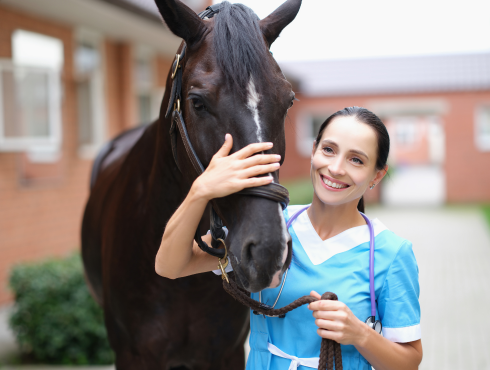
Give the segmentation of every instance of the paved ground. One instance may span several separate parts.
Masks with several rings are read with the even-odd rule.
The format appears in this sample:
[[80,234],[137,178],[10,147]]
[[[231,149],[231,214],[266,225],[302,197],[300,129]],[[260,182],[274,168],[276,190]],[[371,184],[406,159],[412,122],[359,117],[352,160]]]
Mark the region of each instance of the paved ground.
[[[442,208],[370,208],[367,213],[372,218],[377,217],[390,229],[413,242],[415,254],[419,264],[421,288],[422,326],[424,357],[420,370],[490,370],[490,232],[479,209],[475,207],[446,207]],[[15,354],[16,346],[6,324],[6,307],[0,310],[0,365],[5,357]],[[21,367],[25,370],[40,369],[39,367]],[[4,370],[19,369],[19,367],[3,367]],[[98,369],[111,370],[111,366]],[[63,370],[57,367],[52,369]],[[47,370],[52,368],[42,367]]]
[[377,217],[389,228],[398,234],[412,241],[420,272],[422,320],[422,340],[425,355],[420,370],[479,370],[490,369],[490,232],[479,209],[471,207],[447,207],[443,208],[390,209],[376,208],[368,210],[369,217]]

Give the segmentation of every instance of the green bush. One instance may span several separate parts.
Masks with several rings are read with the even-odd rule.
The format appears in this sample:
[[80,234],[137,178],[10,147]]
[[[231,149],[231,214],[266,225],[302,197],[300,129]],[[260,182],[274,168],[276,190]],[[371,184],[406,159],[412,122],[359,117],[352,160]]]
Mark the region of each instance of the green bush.
[[85,282],[80,255],[76,254],[64,259],[52,259],[36,264],[25,264],[14,267],[10,277],[10,285],[15,295],[15,305],[9,321],[10,326],[15,334],[23,354],[31,358],[36,362],[58,364],[113,364],[113,355],[108,343],[106,331],[103,320],[103,312],[91,297]]
[[490,227],[490,204],[485,204],[487,205],[483,205],[482,208],[485,218],[489,227]]
[[290,205],[299,205],[308,204],[312,202],[313,196],[313,187],[311,183],[311,178],[303,178],[303,179],[292,181],[285,181],[280,183],[287,188],[289,192],[290,198]]

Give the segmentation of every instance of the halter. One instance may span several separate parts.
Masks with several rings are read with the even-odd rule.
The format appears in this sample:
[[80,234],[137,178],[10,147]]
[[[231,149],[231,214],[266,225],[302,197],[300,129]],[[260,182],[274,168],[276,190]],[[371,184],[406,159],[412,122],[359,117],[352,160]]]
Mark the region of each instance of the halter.
[[[186,45],[184,41],[180,53],[176,55],[175,60],[172,65],[172,85],[169,102],[166,112],[165,119],[172,113],[170,132],[172,152],[177,167],[181,173],[177,151],[177,128],[183,142],[187,155],[191,162],[198,176],[202,174],[205,169],[198,157],[190,141],[182,113],[181,108],[182,95],[183,61],[185,57],[186,49]],[[212,239],[211,248],[202,240],[199,225],[194,238],[201,249],[205,252],[220,259],[224,259],[227,252],[224,240],[226,235],[223,229],[223,222],[211,206],[210,228]],[[251,195],[260,197],[275,201],[281,204],[282,209],[286,208],[289,202],[289,194],[287,188],[275,183],[253,188],[247,188],[235,194],[246,195]],[[219,13],[222,4],[216,4],[205,8],[207,9],[199,14],[200,19],[210,18]],[[217,249],[222,243],[225,249]],[[226,267],[227,261],[224,261],[223,267]]]

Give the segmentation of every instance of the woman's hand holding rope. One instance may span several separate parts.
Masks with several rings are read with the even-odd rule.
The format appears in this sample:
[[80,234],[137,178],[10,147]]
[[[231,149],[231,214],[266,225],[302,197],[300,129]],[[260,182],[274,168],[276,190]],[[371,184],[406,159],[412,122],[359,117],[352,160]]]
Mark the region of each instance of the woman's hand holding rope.
[[[318,327],[317,334],[323,338],[330,339],[344,345],[362,345],[364,340],[367,336],[369,327],[357,318],[345,304],[339,301],[330,300],[319,300],[309,304],[309,309],[313,311],[313,316],[316,320],[315,323]],[[309,295],[321,299],[321,295],[314,291]]]

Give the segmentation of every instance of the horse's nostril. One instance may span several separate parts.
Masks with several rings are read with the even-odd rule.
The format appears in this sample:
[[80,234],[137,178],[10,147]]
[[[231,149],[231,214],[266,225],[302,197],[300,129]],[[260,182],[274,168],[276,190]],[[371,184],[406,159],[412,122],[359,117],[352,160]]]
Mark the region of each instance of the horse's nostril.
[[243,250],[243,254],[242,258],[244,259],[245,263],[249,264],[249,263],[253,262],[253,254],[256,248],[256,247],[255,243],[251,242],[250,242],[245,245]]

